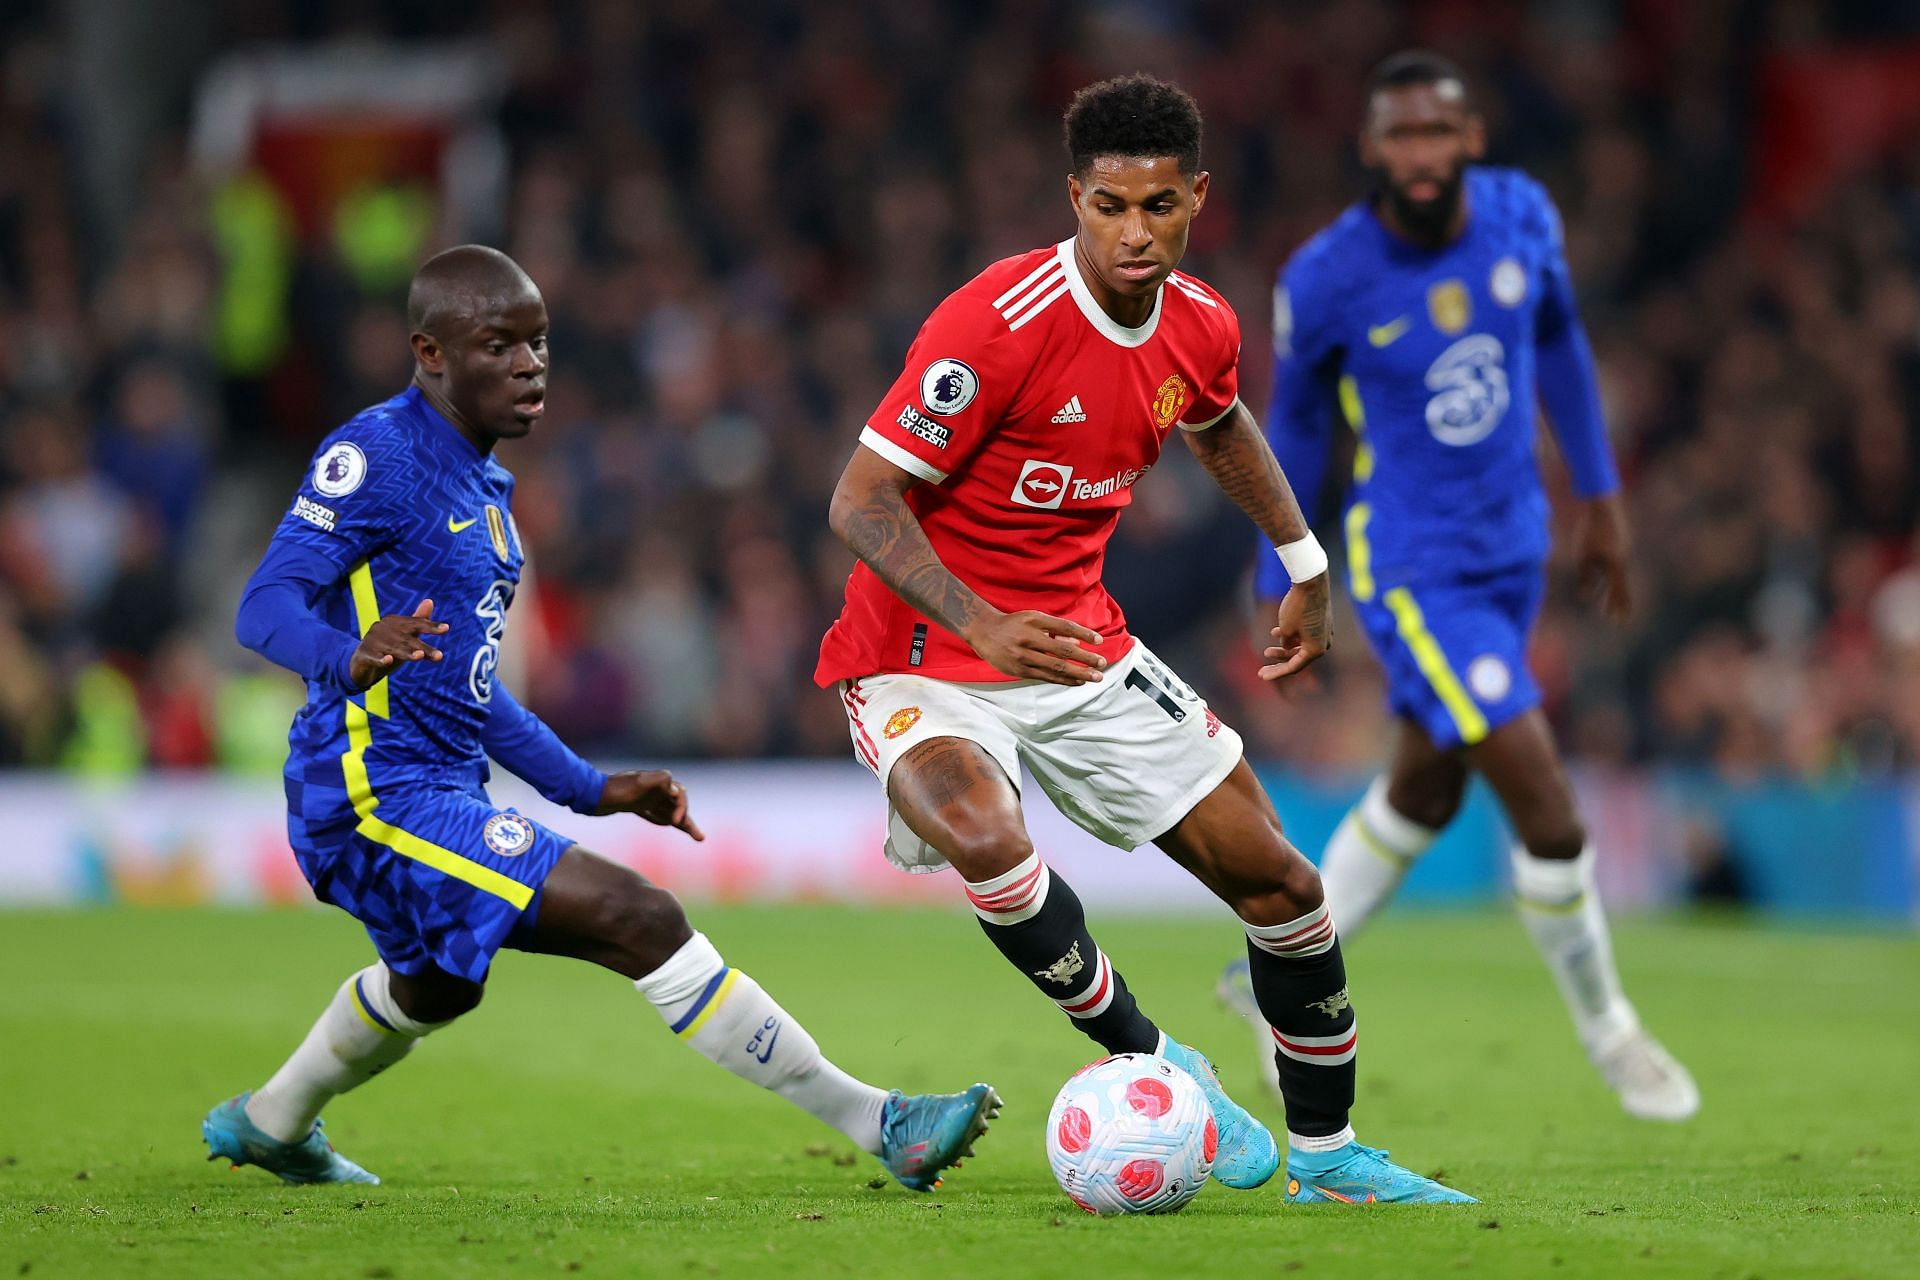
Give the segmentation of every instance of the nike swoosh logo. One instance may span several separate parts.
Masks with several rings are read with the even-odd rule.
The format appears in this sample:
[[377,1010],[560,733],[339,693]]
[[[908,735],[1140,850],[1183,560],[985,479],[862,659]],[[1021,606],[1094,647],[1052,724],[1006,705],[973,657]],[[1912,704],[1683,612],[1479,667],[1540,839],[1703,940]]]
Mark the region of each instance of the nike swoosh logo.
[[1403,316],[1385,325],[1369,327],[1367,339],[1374,348],[1383,348],[1390,345],[1406,332],[1410,324],[1410,320]]
[[456,521],[449,515],[447,527],[450,533],[459,533],[477,522],[477,518],[472,518],[462,521]]
[[784,1024],[780,1027],[776,1027],[772,1036],[767,1042],[764,1052],[754,1056],[762,1064],[766,1064],[769,1060],[781,1030]]

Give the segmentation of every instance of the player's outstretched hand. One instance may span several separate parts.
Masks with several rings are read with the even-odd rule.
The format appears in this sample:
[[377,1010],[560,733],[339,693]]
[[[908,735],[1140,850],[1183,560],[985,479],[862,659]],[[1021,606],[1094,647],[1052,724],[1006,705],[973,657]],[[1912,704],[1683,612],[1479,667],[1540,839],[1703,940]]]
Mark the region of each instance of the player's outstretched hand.
[[393,615],[378,619],[363,638],[351,661],[351,677],[357,687],[365,691],[393,672],[397,664],[424,660],[438,662],[444,654],[425,637],[442,635],[449,630],[448,624],[432,621],[433,600],[424,598],[411,616]]
[[978,655],[999,671],[1017,679],[1034,679],[1070,686],[1099,681],[1108,661],[1081,646],[1101,643],[1102,637],[1088,627],[1034,610],[996,614],[975,624],[964,637]]
[[665,770],[636,770],[616,773],[608,777],[596,814],[633,813],[656,825],[670,826],[681,830],[697,841],[704,841],[704,834],[690,816],[686,789]]
[[1576,568],[1580,593],[1586,598],[1600,604],[1607,616],[1616,623],[1624,623],[1632,614],[1632,600],[1628,564],[1630,537],[1623,503],[1617,493],[1583,503],[1576,536]]
[[1276,681],[1292,675],[1310,665],[1329,650],[1332,642],[1330,608],[1330,576],[1324,572],[1315,578],[1293,585],[1277,607],[1277,624],[1270,631],[1277,643],[1266,648],[1265,655],[1271,661],[1259,669],[1258,674],[1263,680]]

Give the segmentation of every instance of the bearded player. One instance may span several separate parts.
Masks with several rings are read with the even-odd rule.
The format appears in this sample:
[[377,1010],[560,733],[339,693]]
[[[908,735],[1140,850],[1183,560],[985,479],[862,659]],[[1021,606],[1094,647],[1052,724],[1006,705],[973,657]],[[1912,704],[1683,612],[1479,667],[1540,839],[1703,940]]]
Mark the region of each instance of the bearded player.
[[921,327],[899,379],[867,423],[833,498],[830,524],[858,557],[841,615],[824,640],[816,679],[840,687],[856,752],[882,782],[889,808],[887,857],[907,871],[955,867],[984,932],[1003,955],[1108,1053],[1157,1052],[1184,1068],[1208,1094],[1219,1136],[1213,1177],[1232,1188],[1260,1186],[1280,1164],[1273,1135],[1224,1094],[1207,1059],[1150,1021],[1089,931],[1078,898],[1032,846],[1023,822],[1018,781],[1023,763],[1065,815],[1121,850],[1153,842],[1234,909],[1246,926],[1253,988],[1277,1046],[1289,1134],[1289,1194],[1294,1200],[1465,1202],[1471,1198],[1396,1166],[1355,1140],[1350,1124],[1357,1034],[1338,942],[1313,867],[1289,844],[1232,731],[1134,637],[1099,579],[1106,544],[1132,490],[1176,431],[1277,549],[1295,584],[1279,607],[1265,678],[1280,679],[1313,662],[1328,646],[1326,562],[1257,426],[1237,398],[1238,322],[1212,289],[1174,271],[1207,193],[1196,104],[1178,88],[1138,75],[1104,82],[1078,93],[1066,115],[1074,237],[995,264],[944,301]]
[[878,1157],[904,1186],[927,1191],[984,1129],[999,1100],[985,1084],[954,1095],[901,1096],[855,1080],[824,1058],[810,1034],[748,975],[727,965],[667,891],[486,797],[489,756],[554,801],[586,814],[630,813],[701,839],[683,787],[662,770],[604,774],[575,754],[514,698],[495,666],[524,556],[511,512],[513,478],[492,455],[497,441],[528,436],[543,413],[548,367],[546,306],[530,278],[503,253],[467,245],[432,257],[412,280],[408,308],[416,375],[407,391],[360,414],[326,439],[244,594],[235,628],[241,643],[307,678],[308,701],[293,723],[285,777],[291,846],[316,895],[363,923],[379,960],[346,978],[301,1045],[264,1085],[212,1108],[202,1127],[213,1157],[258,1165],[292,1183],[379,1181],[329,1146],[318,1116],[328,1101],[400,1062],[416,1043],[479,1005],[495,954],[502,947],[581,958],[630,979],[675,1034],[718,1065],[791,1101]]
[[[1616,472],[1602,421],[1591,353],[1578,319],[1556,211],[1542,187],[1518,171],[1468,166],[1482,156],[1485,134],[1456,67],[1436,55],[1412,51],[1387,60],[1372,78],[1360,147],[1379,189],[1304,246],[1281,273],[1275,308],[1276,376],[1267,427],[1274,450],[1311,508],[1322,487],[1336,402],[1359,440],[1345,516],[1350,588],[1356,611],[1385,669],[1399,734],[1390,765],[1334,834],[1321,865],[1327,901],[1341,930],[1350,934],[1368,922],[1459,809],[1470,771],[1488,780],[1520,840],[1511,857],[1516,900],[1525,925],[1556,980],[1587,1054],[1633,1116],[1681,1121],[1699,1108],[1693,1079],[1644,1029],[1622,991],[1593,874],[1594,857],[1526,661],[1526,643],[1543,592],[1547,504],[1535,456],[1535,385],[1561,448],[1580,507],[1575,560],[1616,621],[1628,615],[1627,534]],[[1222,990],[1252,1016],[1250,994],[1231,969]],[[1262,565],[1258,594],[1277,599],[1289,584]]]

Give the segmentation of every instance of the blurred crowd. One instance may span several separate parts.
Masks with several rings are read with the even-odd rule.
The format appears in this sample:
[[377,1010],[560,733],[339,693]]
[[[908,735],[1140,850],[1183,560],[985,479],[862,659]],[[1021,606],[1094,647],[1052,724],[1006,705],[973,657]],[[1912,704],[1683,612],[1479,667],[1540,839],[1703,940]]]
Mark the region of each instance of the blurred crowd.
[[[506,78],[495,121],[509,158],[502,242],[543,286],[553,317],[550,409],[533,438],[503,448],[534,573],[515,610],[523,697],[583,750],[622,757],[834,755],[847,749],[838,700],[811,685],[813,657],[852,561],[824,524],[832,484],[923,316],[987,262],[1070,234],[1058,116],[1075,86],[1142,68],[1176,78],[1201,101],[1213,187],[1186,265],[1234,302],[1246,331],[1245,396],[1264,405],[1270,281],[1288,252],[1366,188],[1352,151],[1366,71],[1396,46],[1431,43],[1471,69],[1499,162],[1527,166],[1558,198],[1636,528],[1639,612],[1616,630],[1572,594],[1559,564],[1535,651],[1552,716],[1579,759],[1694,764],[1730,777],[1881,775],[1913,764],[1920,737],[1920,142],[1840,173],[1791,216],[1758,213],[1760,70],[1770,56],[1838,41],[1829,6],[1779,3],[1465,4],[988,3],[878,6],[770,0],[481,6],[452,34],[423,9],[286,2],[251,6],[233,41],[469,35],[496,49]],[[0,114],[0,761],[100,770],[210,765],[273,771],[299,687],[232,643],[231,606],[317,439],[346,415],[403,387],[411,367],[400,306],[406,266],[443,242],[430,191],[376,191],[360,214],[383,229],[384,256],[350,237],[304,236],[277,277],[234,231],[263,197],[258,180],[195,168],[184,108],[150,150],[133,216],[109,231],[84,207],[55,20],[1,17]],[[1186,458],[1173,458],[1139,489],[1108,558],[1109,581],[1140,632],[1243,730],[1254,752],[1329,772],[1369,767],[1389,738],[1378,674],[1354,625],[1304,688],[1280,695],[1256,680],[1247,581],[1257,536]]]

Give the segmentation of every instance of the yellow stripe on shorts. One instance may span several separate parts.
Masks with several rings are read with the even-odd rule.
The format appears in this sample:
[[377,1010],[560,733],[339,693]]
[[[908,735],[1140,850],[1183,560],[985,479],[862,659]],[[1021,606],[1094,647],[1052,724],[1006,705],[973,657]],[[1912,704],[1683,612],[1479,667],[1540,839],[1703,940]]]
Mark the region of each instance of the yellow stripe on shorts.
[[1402,587],[1389,590],[1383,599],[1395,618],[1398,633],[1411,652],[1419,668],[1452,718],[1464,745],[1471,745],[1485,738],[1489,730],[1485,716],[1463,686],[1449,664],[1445,654],[1427,627],[1421,610],[1407,589]]

